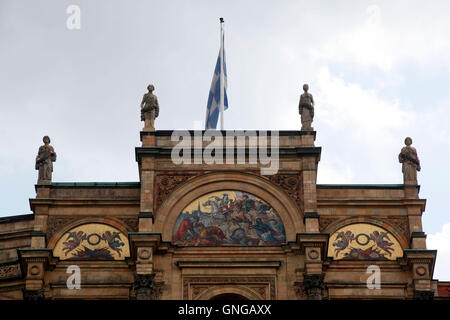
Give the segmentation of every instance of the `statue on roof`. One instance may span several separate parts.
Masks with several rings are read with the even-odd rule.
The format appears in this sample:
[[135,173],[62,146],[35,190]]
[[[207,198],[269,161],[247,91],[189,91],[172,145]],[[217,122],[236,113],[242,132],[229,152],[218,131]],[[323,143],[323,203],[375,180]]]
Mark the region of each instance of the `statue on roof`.
[[44,136],[43,139],[44,145],[39,148],[37,157],[36,158],[35,169],[39,171],[37,184],[50,184],[52,179],[53,166],[53,162],[56,161],[56,154],[53,147],[50,144],[50,139],[48,136]]
[[421,171],[420,162],[417,153],[416,149],[411,146],[412,140],[409,136],[404,141],[406,146],[402,148],[399,157],[399,162],[402,163],[402,169],[404,181],[404,184],[417,184],[417,171]]
[[299,113],[301,116],[301,121],[302,125],[301,130],[313,130],[312,126],[311,125],[313,120],[314,114],[314,101],[313,96],[309,93],[308,92],[309,87],[308,84],[304,84],[303,87],[304,93],[300,96],[299,109]]
[[141,104],[141,121],[145,122],[144,126],[144,130],[151,131],[155,131],[154,122],[155,118],[157,118],[159,114],[159,106],[157,96],[154,95],[153,92],[155,88],[151,83],[147,88],[149,93],[144,94]]

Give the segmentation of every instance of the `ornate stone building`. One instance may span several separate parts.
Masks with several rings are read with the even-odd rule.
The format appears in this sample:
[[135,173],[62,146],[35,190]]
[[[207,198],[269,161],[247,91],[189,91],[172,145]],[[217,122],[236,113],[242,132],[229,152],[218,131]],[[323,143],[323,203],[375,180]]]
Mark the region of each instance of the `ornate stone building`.
[[[195,155],[204,153],[209,143],[192,141],[194,153],[182,155],[192,163],[174,164],[172,132],[145,130],[140,133],[142,146],[135,148],[140,181],[127,183],[65,183],[49,182],[36,184],[36,197],[29,200],[33,214],[0,218],[0,299],[256,299],[431,299],[443,299],[449,296],[449,283],[432,279],[437,251],[427,249],[421,221],[426,201],[419,198],[419,186],[415,184],[381,185],[337,185],[315,184],[322,149],[314,145],[316,133],[312,131],[279,131],[278,170],[274,175],[261,175],[261,168],[268,165],[249,161],[237,162],[240,151],[248,157],[256,149],[250,138],[243,136],[247,144],[232,149],[230,162],[209,164],[195,159]],[[201,131],[188,131],[193,137],[203,135]],[[262,132],[256,132],[257,143],[261,143]],[[77,269],[80,275],[79,290],[76,281]]]

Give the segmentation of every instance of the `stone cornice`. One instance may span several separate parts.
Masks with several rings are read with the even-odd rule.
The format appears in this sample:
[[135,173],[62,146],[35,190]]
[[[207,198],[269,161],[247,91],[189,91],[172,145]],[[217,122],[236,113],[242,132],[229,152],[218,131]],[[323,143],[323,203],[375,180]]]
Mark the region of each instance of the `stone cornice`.
[[175,260],[175,265],[180,268],[274,268],[278,269],[282,263],[280,260]]
[[[172,151],[173,147],[136,147],[135,150],[136,162],[141,163],[142,156],[154,157],[159,158],[170,158]],[[320,158],[321,151],[321,147],[280,147],[278,150],[280,157],[289,156],[316,156]],[[240,150],[244,151],[246,156],[254,149],[259,150],[256,148],[238,148],[233,148],[235,155]],[[205,148],[191,148],[191,157],[193,160],[194,154],[203,154]],[[227,149],[225,146],[222,149],[223,155],[225,156]],[[267,147],[268,152],[271,147]]]
[[354,207],[369,206],[379,207],[386,206],[400,206],[404,207],[409,206],[420,206],[423,212],[425,210],[426,200],[424,199],[318,199],[317,202],[318,207],[333,207],[356,206]]
[[120,205],[131,206],[139,206],[140,200],[136,198],[132,198],[128,199],[124,198],[120,199],[94,199],[90,198],[82,199],[65,199],[38,198],[33,198],[29,200],[32,211],[36,205],[44,206],[84,206],[88,205],[93,206],[112,205],[116,206]]
[[[292,136],[313,135],[316,139],[316,131],[305,130],[301,131],[295,130],[284,130],[280,131],[276,130],[209,130],[207,131],[220,132],[224,137],[228,132],[236,136],[243,135],[245,131],[250,132],[255,132],[258,137],[260,132],[263,132],[270,136],[272,131],[277,131],[279,136]],[[155,131],[140,131],[140,138],[142,142],[142,136],[147,136],[164,137],[171,136],[173,132],[187,131],[192,137],[195,132],[202,133],[202,137],[207,130],[157,130]]]

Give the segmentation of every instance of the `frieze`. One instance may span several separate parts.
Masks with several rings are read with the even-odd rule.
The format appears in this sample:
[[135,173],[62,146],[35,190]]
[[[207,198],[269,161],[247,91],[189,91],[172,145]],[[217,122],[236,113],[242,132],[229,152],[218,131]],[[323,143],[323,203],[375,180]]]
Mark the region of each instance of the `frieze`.
[[0,265],[0,280],[19,277],[21,276],[21,272],[19,263],[16,263],[12,264],[6,264]]

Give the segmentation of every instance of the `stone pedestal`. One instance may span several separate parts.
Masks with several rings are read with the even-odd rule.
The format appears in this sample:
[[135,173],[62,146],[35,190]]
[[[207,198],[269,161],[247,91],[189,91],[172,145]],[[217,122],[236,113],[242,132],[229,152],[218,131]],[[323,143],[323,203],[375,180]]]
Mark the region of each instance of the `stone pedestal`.
[[419,186],[416,184],[404,184],[404,188],[405,196],[406,199],[418,199],[419,197],[420,186]]

